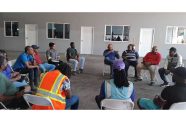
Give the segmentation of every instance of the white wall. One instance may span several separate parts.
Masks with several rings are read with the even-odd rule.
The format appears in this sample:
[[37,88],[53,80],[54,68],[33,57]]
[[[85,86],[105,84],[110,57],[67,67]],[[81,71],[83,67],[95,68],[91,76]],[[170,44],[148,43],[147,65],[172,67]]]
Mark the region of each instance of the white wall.
[[[130,36],[130,42],[112,42],[116,50],[121,54],[126,48],[129,43],[135,43],[137,50],[140,36],[140,28],[155,28],[155,40],[154,45],[158,46],[159,50],[163,57],[168,54],[168,50],[171,46],[175,46],[180,54],[186,59],[185,50],[186,52],[186,47],[184,44],[176,45],[165,45],[166,26],[172,26],[170,25],[179,26],[186,26],[186,13],[0,13],[0,17],[2,18],[0,22],[0,48],[19,51],[23,50],[24,46],[24,24],[38,24],[39,30],[38,34],[39,34],[38,42],[39,42],[40,49],[43,53],[48,47],[48,43],[52,41],[56,43],[57,49],[61,52],[65,52],[66,48],[69,47],[70,41],[74,41],[78,50],[80,49],[81,26],[91,26],[95,27],[94,31],[94,41],[93,54],[98,55],[102,55],[102,54],[108,43],[109,42],[104,42],[104,30],[106,24],[117,25],[131,25]],[[70,29],[71,27],[70,36],[70,40],[48,39],[46,37],[46,22],[55,22],[70,23]],[[20,36],[11,38],[4,37],[3,29],[3,21],[6,20],[19,21],[20,27]]]

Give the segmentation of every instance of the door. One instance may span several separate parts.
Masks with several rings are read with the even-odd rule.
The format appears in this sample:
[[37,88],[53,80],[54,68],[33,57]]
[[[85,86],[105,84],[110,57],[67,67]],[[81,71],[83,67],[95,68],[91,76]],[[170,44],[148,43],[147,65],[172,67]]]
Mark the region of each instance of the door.
[[25,24],[25,46],[38,45],[38,28],[37,24]]
[[154,28],[141,28],[140,33],[139,49],[139,55],[140,57],[144,57],[148,52],[150,52],[153,45],[154,37]]
[[93,45],[93,41],[94,29],[93,27],[81,27],[81,52],[80,50],[81,54],[92,54],[93,50],[92,52],[93,47],[92,49]]

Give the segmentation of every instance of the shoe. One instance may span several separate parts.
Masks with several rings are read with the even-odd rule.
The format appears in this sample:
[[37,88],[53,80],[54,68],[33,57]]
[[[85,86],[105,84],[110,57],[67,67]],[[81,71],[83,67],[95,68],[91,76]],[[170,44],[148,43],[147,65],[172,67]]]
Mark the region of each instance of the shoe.
[[139,81],[142,81],[142,77],[137,77],[138,82]]
[[74,76],[76,76],[76,71],[72,71],[71,75],[72,74]]
[[79,69],[80,73],[83,73],[83,69]]
[[152,82],[151,82],[147,85],[152,86],[156,83]]
[[159,86],[161,87],[166,87],[170,85],[168,83],[164,83]]

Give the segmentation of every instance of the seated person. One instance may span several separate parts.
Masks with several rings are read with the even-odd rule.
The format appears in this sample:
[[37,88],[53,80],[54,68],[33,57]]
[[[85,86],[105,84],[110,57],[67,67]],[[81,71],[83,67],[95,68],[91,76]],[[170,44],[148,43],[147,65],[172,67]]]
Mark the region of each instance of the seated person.
[[[132,82],[128,81],[125,70],[125,66],[123,61],[121,60],[116,60],[113,65],[114,78],[107,82],[108,81],[104,81],[101,86],[100,94],[95,97],[96,102],[99,108],[102,100],[108,97],[112,99],[119,99],[121,100],[130,99],[134,102],[135,97],[134,86]],[[110,89],[108,89],[109,87],[107,87],[105,86],[109,85]],[[106,88],[107,88],[107,90],[106,92]]]
[[[23,96],[24,92],[28,92],[25,90],[25,91],[23,90],[19,91],[19,89],[15,87],[15,85],[5,77],[3,73],[2,75],[2,71],[6,68],[7,64],[7,63],[6,59],[2,56],[0,56],[0,102],[2,102],[7,108],[16,109],[16,108],[27,109],[28,107],[27,103],[24,100]],[[1,106],[0,104],[0,108],[4,108]]]
[[51,42],[49,44],[49,48],[46,52],[46,57],[49,64],[53,64],[57,66],[55,67],[57,67],[60,61],[60,56],[56,49],[55,48],[55,43]]
[[142,63],[137,65],[138,80],[142,81],[140,80],[142,80],[141,71],[142,69],[149,70],[151,79],[151,81],[149,85],[152,85],[150,86],[154,85],[155,81],[154,83],[155,79],[155,74],[159,64],[161,60],[161,56],[160,53],[157,52],[157,46],[153,46],[152,51],[146,54],[144,58],[143,57],[143,62],[140,62]]
[[54,70],[56,66],[52,64],[44,63],[42,63],[42,61],[40,57],[40,55],[38,51],[39,47],[36,45],[32,45],[32,47],[34,50],[34,55],[33,56],[35,60],[37,66],[38,64],[39,66],[39,67],[42,73],[46,73],[45,72]]
[[135,51],[135,45],[131,44],[129,44],[128,47],[128,49],[122,53],[122,57],[125,64],[125,70],[128,77],[128,72],[129,66],[133,66],[135,69],[135,76],[137,79],[137,67],[139,55],[138,52]]
[[79,68],[80,72],[81,73],[82,73],[84,68],[85,60],[85,58],[83,57],[79,57],[79,55],[76,49],[75,50],[75,45],[73,41],[72,43],[71,41],[70,46],[67,50],[66,57],[68,62],[71,63],[72,63],[73,74],[75,75],[78,68],[78,62],[80,65],[80,70]]
[[[36,95],[40,96],[49,97],[51,100],[53,104],[55,109],[58,110],[62,110],[70,108],[73,109],[78,109],[79,102],[79,98],[76,96],[72,96],[71,93],[70,86],[70,82],[67,76],[63,75],[59,70],[54,70],[41,75],[41,79],[40,84],[37,90]],[[40,109],[44,110],[53,109],[49,106],[43,106],[33,105],[32,108],[35,109],[40,110]]]
[[60,70],[61,73],[62,71],[62,73],[70,78],[71,74],[71,67],[66,63],[60,60],[60,58],[59,54],[55,48],[55,43],[51,42],[49,44],[49,48],[46,52],[46,57],[49,64],[53,64],[57,67],[54,69]]
[[[159,74],[161,78],[164,82],[164,83],[160,85],[162,87],[167,86],[169,85],[165,76],[171,73],[172,73],[173,70],[177,67],[183,66],[182,56],[180,55],[176,52],[176,48],[172,47],[171,47],[169,51],[169,55],[167,55],[167,58],[166,56],[164,67],[159,69],[158,72],[159,70]],[[173,79],[172,81],[174,82]]]
[[110,65],[110,74],[112,77],[112,67],[113,63],[117,57],[118,60],[120,57],[117,51],[113,50],[113,48],[112,44],[108,44],[108,49],[106,49],[103,53],[104,58],[105,56],[104,62],[106,65]]
[[13,66],[13,70],[20,73],[21,74],[25,74],[29,73],[29,75],[30,85],[32,90],[36,90],[36,88],[38,85],[39,66],[34,64],[34,59],[32,55],[34,54],[33,48],[30,46],[26,46],[25,48],[25,52],[21,54],[20,55],[17,59],[14,65]]
[[[21,89],[22,88],[30,90],[30,87],[26,82],[19,72],[13,72],[12,69],[8,63],[7,64],[6,68],[2,71],[2,75],[3,73],[9,80],[13,82],[13,83],[16,87]],[[8,60],[6,51],[2,50],[0,50],[0,56],[3,56],[6,60],[7,61]]]
[[186,68],[184,67],[177,67],[173,72],[173,78],[175,81],[175,85],[171,86],[168,86],[162,90],[161,95],[162,96],[157,97],[153,100],[145,98],[142,98],[138,99],[138,107],[141,109],[161,109],[161,108],[165,109],[169,109],[172,104],[180,102],[186,102],[186,74]]

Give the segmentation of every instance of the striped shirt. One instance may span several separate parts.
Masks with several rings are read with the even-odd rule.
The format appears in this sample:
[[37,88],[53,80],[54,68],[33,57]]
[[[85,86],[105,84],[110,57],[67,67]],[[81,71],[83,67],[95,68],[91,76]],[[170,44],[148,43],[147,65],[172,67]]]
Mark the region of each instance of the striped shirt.
[[138,52],[137,52],[133,50],[127,50],[122,53],[122,57],[125,57],[126,60],[131,61],[138,61],[136,60],[140,57],[139,56]]

